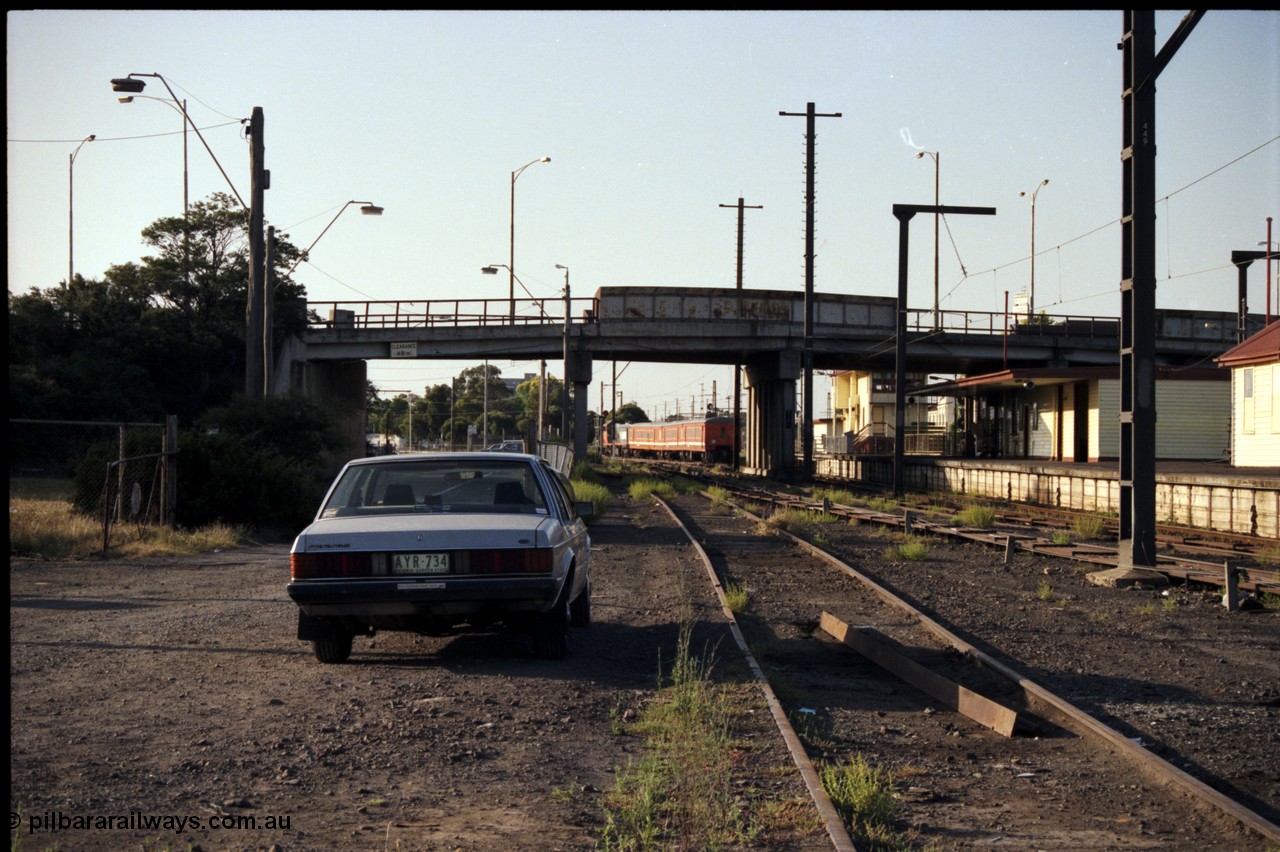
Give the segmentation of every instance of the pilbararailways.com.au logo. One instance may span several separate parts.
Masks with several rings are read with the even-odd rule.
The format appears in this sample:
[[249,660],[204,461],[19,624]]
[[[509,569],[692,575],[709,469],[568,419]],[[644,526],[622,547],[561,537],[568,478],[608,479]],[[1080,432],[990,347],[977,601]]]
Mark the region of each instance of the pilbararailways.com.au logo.
[[207,816],[149,814],[133,810],[125,814],[71,814],[60,811],[46,811],[39,814],[23,814],[11,811],[11,830],[20,828],[25,821],[27,833],[83,831],[163,831],[178,834],[205,829],[216,830],[290,830],[291,817],[287,815],[250,815],[218,814]]

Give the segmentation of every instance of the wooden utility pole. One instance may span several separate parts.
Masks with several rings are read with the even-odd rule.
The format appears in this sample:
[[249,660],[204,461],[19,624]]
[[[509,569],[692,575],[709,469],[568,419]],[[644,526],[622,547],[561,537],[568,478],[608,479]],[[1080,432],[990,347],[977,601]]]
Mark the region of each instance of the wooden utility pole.
[[250,250],[246,315],[246,371],[245,394],[251,398],[259,398],[263,395],[264,381],[263,371],[264,355],[264,300],[266,289],[264,279],[264,192],[267,187],[268,179],[264,166],[263,109],[254,106],[248,131],[250,135],[251,194],[249,216],[249,238]]
[[[719,207],[724,208],[737,207],[736,278],[736,290],[743,290],[744,221],[744,209],[763,209],[763,205],[745,205],[743,197],[739,197],[735,205],[720,204]],[[737,362],[735,366],[734,378],[733,411],[734,424],[732,432],[733,437],[732,452],[732,469],[738,470],[741,444],[740,428],[741,414],[741,363]],[[739,305],[738,316],[743,316]]]

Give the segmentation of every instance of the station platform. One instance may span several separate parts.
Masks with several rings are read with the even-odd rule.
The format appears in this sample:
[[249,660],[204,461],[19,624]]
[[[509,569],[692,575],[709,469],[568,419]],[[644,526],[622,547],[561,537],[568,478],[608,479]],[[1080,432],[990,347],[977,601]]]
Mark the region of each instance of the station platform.
[[[1118,514],[1120,506],[1119,464],[1116,459],[1089,463],[1069,463],[1032,459],[908,456],[902,479],[908,490],[952,492],[1106,514]],[[1280,467],[1238,468],[1216,461],[1156,460],[1156,522],[1208,529],[1221,530],[1280,540]],[[886,486],[894,483],[892,455],[820,455],[815,457],[815,476],[826,479],[859,481]]]

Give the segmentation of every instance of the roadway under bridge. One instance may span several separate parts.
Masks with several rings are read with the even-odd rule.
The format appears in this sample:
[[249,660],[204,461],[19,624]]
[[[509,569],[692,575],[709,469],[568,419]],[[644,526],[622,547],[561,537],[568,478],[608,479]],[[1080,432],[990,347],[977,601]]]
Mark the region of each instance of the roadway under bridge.
[[[597,360],[742,365],[745,378],[747,429],[743,444],[747,472],[786,477],[796,470],[797,380],[801,378],[804,349],[809,342],[815,370],[894,371],[896,364],[897,298],[814,293],[812,341],[804,339],[805,293],[793,291],[640,286],[600,288],[591,298],[547,301],[469,300],[338,302],[308,302],[310,322],[304,337],[287,340],[278,351],[270,382],[273,393],[299,392],[323,400],[342,415],[353,457],[364,454],[366,361],[405,358],[445,360],[564,360],[564,377],[573,387],[573,444],[576,457],[585,457],[588,390]],[[1120,365],[1120,320],[1113,318],[1041,315],[1036,317],[986,312],[906,309],[908,371],[915,373],[979,374],[1009,368]],[[1156,365],[1203,365],[1264,325],[1262,315],[1176,310],[1157,310]]]

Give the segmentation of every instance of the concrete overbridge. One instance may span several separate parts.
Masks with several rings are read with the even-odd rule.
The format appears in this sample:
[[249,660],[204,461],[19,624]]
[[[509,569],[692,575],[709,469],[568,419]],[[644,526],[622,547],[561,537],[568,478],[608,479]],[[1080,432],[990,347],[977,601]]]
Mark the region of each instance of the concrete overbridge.
[[[366,361],[405,358],[444,360],[525,359],[565,360],[565,379],[574,386],[573,424],[584,424],[594,361],[626,361],[742,365],[746,379],[748,428],[743,446],[748,469],[773,475],[793,470],[795,464],[796,392],[804,347],[805,293],[793,291],[636,286],[599,288],[593,297],[571,300],[522,300],[513,312],[509,300],[310,302],[308,331],[280,347],[271,381],[273,392],[300,392],[327,400],[343,417],[355,456],[364,453]],[[907,353],[910,372],[971,374],[1018,367],[1119,365],[1119,320],[1112,318],[1040,315],[1032,318],[996,312],[930,310],[906,309]],[[896,364],[896,298],[814,293],[812,346],[814,370],[892,371]],[[1237,342],[1238,313],[1158,310],[1156,363],[1176,366],[1209,361]],[[573,426],[575,456],[586,455],[586,429]],[[1247,326],[1261,329],[1264,317],[1249,314]]]

